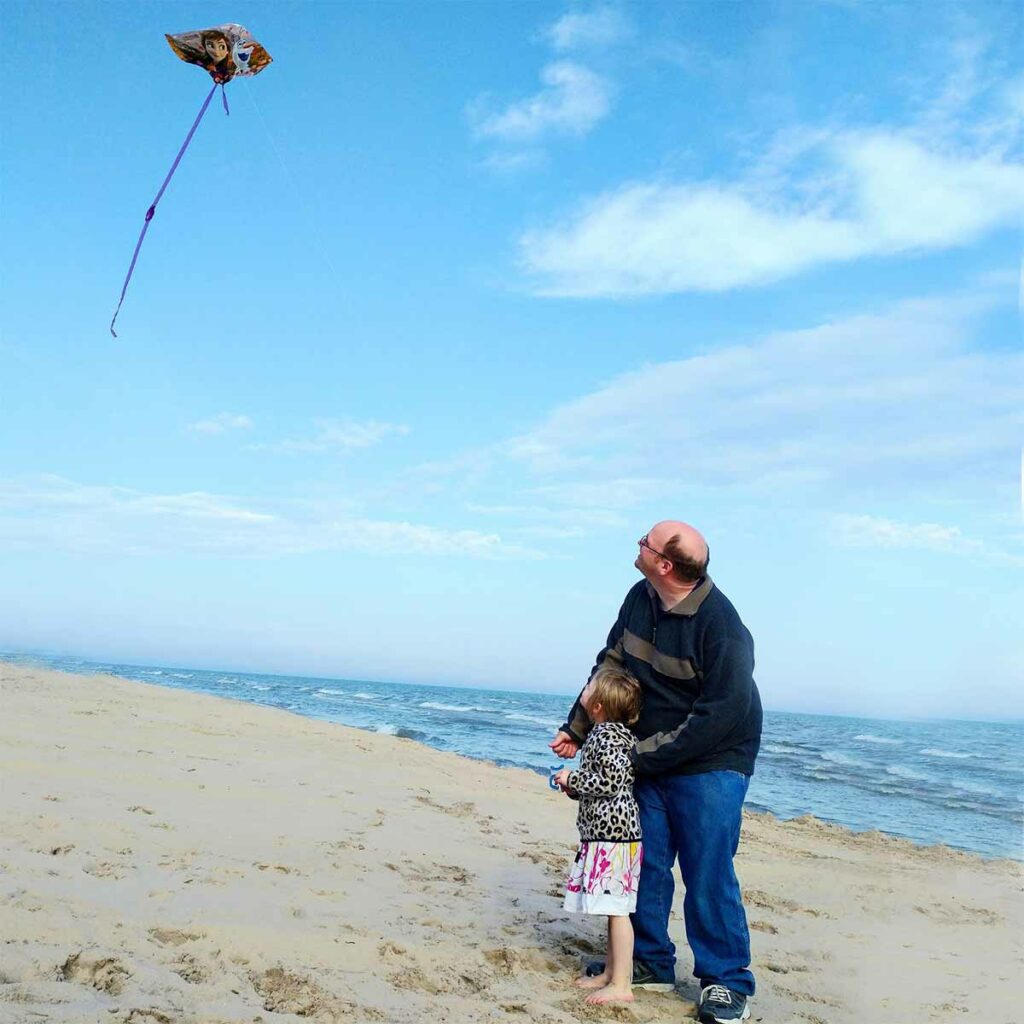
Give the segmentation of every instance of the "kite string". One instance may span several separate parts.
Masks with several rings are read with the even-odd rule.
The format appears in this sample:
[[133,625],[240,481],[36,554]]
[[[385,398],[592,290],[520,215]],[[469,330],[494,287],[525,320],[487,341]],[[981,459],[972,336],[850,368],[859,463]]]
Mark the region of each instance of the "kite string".
[[138,257],[140,250],[157,207],[196,131],[216,91],[218,85],[214,84],[206,98],[156,196],[146,212],[144,224],[138,239],[123,286],[118,304],[110,325],[110,330],[113,337],[117,337],[114,325],[124,300]]
[[[296,195],[303,199],[303,203],[308,214],[310,210],[308,199],[302,198],[308,196],[309,190],[303,191],[300,187],[294,175],[285,161],[263,114],[249,86],[248,79],[245,79],[246,91],[254,109],[264,129],[276,158],[284,174]],[[339,275],[331,259],[325,243],[324,237],[321,231],[319,218],[310,216],[317,238],[322,256],[335,279],[339,279]]]

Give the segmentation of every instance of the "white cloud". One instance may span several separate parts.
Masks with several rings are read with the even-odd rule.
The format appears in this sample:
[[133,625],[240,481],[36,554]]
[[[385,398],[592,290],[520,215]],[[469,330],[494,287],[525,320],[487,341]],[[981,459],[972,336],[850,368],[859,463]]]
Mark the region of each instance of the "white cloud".
[[[618,376],[599,389],[555,408],[535,429],[501,448],[505,456],[543,478],[561,477],[554,486],[571,491],[574,505],[587,506],[586,487],[598,498],[609,481],[627,475],[696,487],[729,487],[768,497],[777,494],[899,492],[951,496],[973,502],[993,487],[1015,492],[1021,436],[1024,431],[1024,350],[978,344],[976,320],[1007,298],[1004,294],[908,301],[874,315],[858,315],[804,330],[771,333],[750,343],[647,366]],[[617,488],[617,493],[651,493],[644,484]]]
[[[1024,553],[1016,553],[1004,546],[994,544],[990,541],[965,536],[960,527],[933,523],[909,523],[868,515],[843,514],[833,517],[831,524],[834,543],[844,547],[908,550],[923,550],[960,556],[970,556],[976,561],[1001,566],[1024,567]],[[1021,547],[1021,538],[1010,535],[1004,538],[1005,542],[1024,551]]]
[[498,150],[488,155],[481,163],[484,167],[499,174],[514,175],[524,171],[540,168],[547,162],[547,155],[543,149],[512,149],[508,150]]
[[544,35],[554,49],[558,51],[568,51],[592,47],[597,48],[610,46],[622,40],[628,33],[628,24],[620,11],[611,7],[600,7],[588,12],[571,12],[564,15],[545,30]]
[[544,137],[554,135],[584,136],[606,115],[610,107],[611,88],[603,78],[580,64],[569,61],[556,61],[544,67],[540,76],[545,87],[531,97],[512,103],[497,111],[489,111],[490,101],[482,97],[470,106],[470,118],[478,137],[514,144],[532,143]]
[[975,553],[981,546],[979,542],[965,538],[959,527],[930,523],[909,524],[869,515],[840,515],[833,518],[833,525],[836,541],[843,546],[876,548],[918,549],[965,554]]
[[243,429],[250,429],[253,425],[252,420],[247,416],[222,412],[213,417],[190,424],[186,427],[189,432],[205,435],[214,435],[223,433],[230,430]]
[[343,452],[370,447],[391,436],[408,434],[408,426],[371,420],[360,422],[354,421],[316,420],[317,431],[312,437],[283,440],[279,442],[251,445],[254,450],[265,450],[287,453],[308,453]]
[[474,559],[543,558],[539,551],[504,541],[498,532],[447,528],[358,514],[352,506],[240,499],[200,492],[164,495],[150,494],[126,487],[82,484],[51,475],[0,480],[0,544],[119,555],[175,554],[185,552],[234,557],[272,557],[334,551],[350,551],[397,554],[409,557],[440,554]]
[[877,131],[808,134],[799,158],[814,165],[802,175],[791,168],[767,188],[763,167],[738,181],[681,183],[631,182],[592,199],[557,226],[526,232],[520,240],[522,266],[535,280],[539,294],[580,297],[625,296],[690,291],[718,291],[771,282],[825,263],[964,245],[997,228],[1017,223],[1024,212],[1024,168],[997,152],[945,154],[904,133]]

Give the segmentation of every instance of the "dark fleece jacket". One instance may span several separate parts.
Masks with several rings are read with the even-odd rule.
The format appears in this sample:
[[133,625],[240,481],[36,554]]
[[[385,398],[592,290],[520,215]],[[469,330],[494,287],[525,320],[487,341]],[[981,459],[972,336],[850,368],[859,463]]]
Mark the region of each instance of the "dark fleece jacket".
[[[634,730],[639,742],[632,756],[637,774],[696,774],[717,770],[733,770],[752,775],[761,737],[762,707],[753,675],[755,644],[732,604],[707,576],[684,600],[668,610],[662,609],[657,593],[646,580],[639,581],[628,593],[594,669],[605,663],[622,665],[640,680],[644,706]],[[562,728],[581,744],[592,726],[578,698]]]

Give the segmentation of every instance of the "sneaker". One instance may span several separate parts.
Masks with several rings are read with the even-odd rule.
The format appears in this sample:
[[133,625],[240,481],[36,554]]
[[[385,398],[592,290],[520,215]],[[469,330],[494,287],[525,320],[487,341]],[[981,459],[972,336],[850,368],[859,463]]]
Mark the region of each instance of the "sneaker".
[[703,988],[700,995],[698,1020],[703,1024],[727,1024],[748,1019],[750,1015],[747,997],[720,984],[713,984]]
[[[675,988],[675,979],[667,980],[663,977],[657,976],[643,961],[633,960],[632,987],[657,992],[672,992]],[[595,961],[588,964],[584,974],[589,977],[595,977],[605,972],[606,961]]]

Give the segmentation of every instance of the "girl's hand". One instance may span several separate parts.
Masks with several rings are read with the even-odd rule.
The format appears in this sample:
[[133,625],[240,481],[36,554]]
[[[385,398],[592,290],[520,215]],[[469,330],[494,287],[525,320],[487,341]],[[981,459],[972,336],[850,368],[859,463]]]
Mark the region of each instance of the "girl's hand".
[[567,788],[567,780],[571,769],[564,768],[554,774],[553,780],[564,792]]

